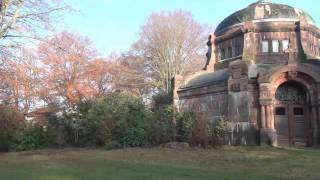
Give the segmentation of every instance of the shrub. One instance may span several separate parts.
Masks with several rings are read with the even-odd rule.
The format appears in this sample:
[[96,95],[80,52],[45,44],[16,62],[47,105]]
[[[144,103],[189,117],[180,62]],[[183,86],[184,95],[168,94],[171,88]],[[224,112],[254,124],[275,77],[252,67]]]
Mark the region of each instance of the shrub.
[[188,142],[190,139],[192,135],[192,132],[195,121],[195,113],[192,111],[188,112],[181,112],[176,114],[176,118],[177,124],[176,123],[177,134],[179,137],[179,141]]
[[19,131],[23,126],[24,120],[24,116],[17,110],[16,110],[13,108],[0,105],[0,151],[8,151],[9,149],[10,143],[15,136],[16,136]]
[[29,125],[29,127],[28,127],[17,136],[14,138],[10,145],[10,150],[13,151],[20,151],[31,150],[47,148],[53,143],[52,138],[46,130],[41,127],[37,126],[33,126]]
[[153,115],[153,128],[152,139],[152,144],[158,144],[170,142],[175,140],[175,124],[173,120],[174,120],[176,111],[174,106],[172,105],[167,105],[155,109],[155,111]]
[[225,136],[229,133],[230,130],[227,124],[227,123],[226,119],[222,118],[219,119],[214,121],[208,119],[203,116],[202,114],[198,113],[196,117],[197,117],[196,121],[194,123],[192,134],[190,141],[193,146],[200,146],[204,148],[215,147],[219,147],[223,144]]
[[95,101],[89,102],[82,102],[73,107],[66,110],[56,116],[49,121],[49,125],[56,133],[56,143],[59,145],[86,146],[103,146],[126,147],[141,146],[150,144],[152,128],[152,115],[151,111],[147,110],[141,101],[137,98],[128,94],[116,92],[108,95]]
[[[94,136],[96,139],[96,143],[109,146],[113,144],[119,147],[130,147],[141,146],[149,144],[151,138],[150,137],[152,130],[152,123],[151,114],[142,103],[139,99],[132,96],[128,94],[120,93],[113,93],[103,98],[98,100],[96,104],[90,109],[88,116],[88,123],[92,125],[91,128],[96,130]],[[95,132],[91,131],[91,135]]]
[[230,127],[229,127],[227,122],[229,122],[223,117],[222,117],[214,124],[213,128],[213,132],[215,136],[221,139],[223,139],[229,134],[231,130]]
[[74,146],[84,146],[95,145],[94,141],[94,137],[87,135],[91,134],[86,131],[95,131],[95,129],[90,129],[91,127],[87,120],[88,111],[92,106],[93,102],[89,101],[84,102],[80,102],[73,107],[68,108],[63,111],[57,112],[55,116],[49,118],[48,130],[55,136],[55,143],[59,146],[71,145]]

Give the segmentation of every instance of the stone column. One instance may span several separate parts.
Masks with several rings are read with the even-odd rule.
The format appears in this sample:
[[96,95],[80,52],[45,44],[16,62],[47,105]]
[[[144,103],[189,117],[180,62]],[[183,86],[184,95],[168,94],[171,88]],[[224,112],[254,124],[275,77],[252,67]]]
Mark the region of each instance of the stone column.
[[270,146],[275,146],[277,145],[276,138],[276,133],[272,125],[271,124],[273,121],[273,117],[272,106],[268,104],[263,104],[265,105],[261,105],[261,122],[260,137],[260,141],[262,146],[267,145],[267,146],[272,145]]
[[317,116],[318,118],[317,113],[317,108],[316,106],[312,106],[311,112],[312,114],[312,120],[311,118],[312,122],[310,123],[312,123],[313,141],[313,145],[316,146],[318,145],[318,127],[317,120],[318,120]]
[[315,131],[316,129],[315,135],[316,133],[316,139],[315,146],[318,146],[320,142],[320,134],[319,130],[320,130],[319,128],[320,124],[320,106],[319,104],[317,110],[318,108],[318,115],[316,119],[316,123],[315,121],[316,125],[315,123],[316,126]]
[[266,126],[269,130],[271,128],[270,125],[271,116],[271,112],[270,105],[267,105],[266,108]]
[[264,105],[261,105],[261,126],[264,130],[266,127],[266,110]]
[[318,129],[319,127],[320,123],[319,125],[320,121],[320,105],[318,105],[318,115],[316,120],[318,121],[316,121],[317,127]]
[[177,109],[179,112],[180,106],[179,108],[179,103],[180,99],[178,93],[179,88],[184,84],[184,81],[183,76],[179,75],[175,75],[173,79],[171,81],[171,85],[173,92],[172,90],[173,104]]
[[274,111],[273,105],[270,105],[270,117],[271,115],[270,122],[270,128],[274,130],[275,130],[275,128],[274,123],[275,125]]

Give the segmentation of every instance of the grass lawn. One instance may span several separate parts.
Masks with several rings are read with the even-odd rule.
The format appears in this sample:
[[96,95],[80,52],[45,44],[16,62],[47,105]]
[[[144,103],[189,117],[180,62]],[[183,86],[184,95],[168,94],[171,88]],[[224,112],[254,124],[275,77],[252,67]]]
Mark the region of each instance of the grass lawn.
[[16,153],[0,154],[0,179],[3,180],[108,180],[191,180],[236,179],[320,179],[320,150],[308,149],[290,149],[290,150],[271,148],[251,147],[225,147],[220,150],[202,150],[198,149],[182,150],[174,150],[159,148],[144,149],[138,148],[108,151],[97,149],[92,150],[82,149],[46,150]]

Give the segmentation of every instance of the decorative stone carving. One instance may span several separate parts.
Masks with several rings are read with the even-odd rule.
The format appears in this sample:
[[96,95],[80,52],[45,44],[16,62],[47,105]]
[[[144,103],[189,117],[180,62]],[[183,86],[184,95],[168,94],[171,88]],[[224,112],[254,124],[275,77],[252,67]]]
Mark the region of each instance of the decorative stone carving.
[[208,38],[207,47],[208,45],[208,53],[207,51],[206,56],[207,60],[205,65],[204,70],[207,70],[207,68],[210,62],[212,54],[212,37],[211,34]]
[[238,92],[241,91],[241,85],[238,83],[234,83],[236,84],[232,84],[230,90],[234,92]]
[[290,71],[289,73],[288,71],[288,77],[287,75],[288,79],[296,79],[298,75],[298,72],[294,71]]

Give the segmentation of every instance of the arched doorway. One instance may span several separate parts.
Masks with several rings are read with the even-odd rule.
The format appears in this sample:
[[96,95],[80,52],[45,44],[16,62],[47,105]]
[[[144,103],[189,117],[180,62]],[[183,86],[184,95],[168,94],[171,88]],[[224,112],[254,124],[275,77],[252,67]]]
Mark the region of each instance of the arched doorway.
[[277,142],[278,146],[306,146],[308,143],[308,137],[309,115],[308,109],[309,95],[306,88],[298,82],[292,81],[288,81],[281,84],[277,89],[275,95],[275,127],[277,135]]

